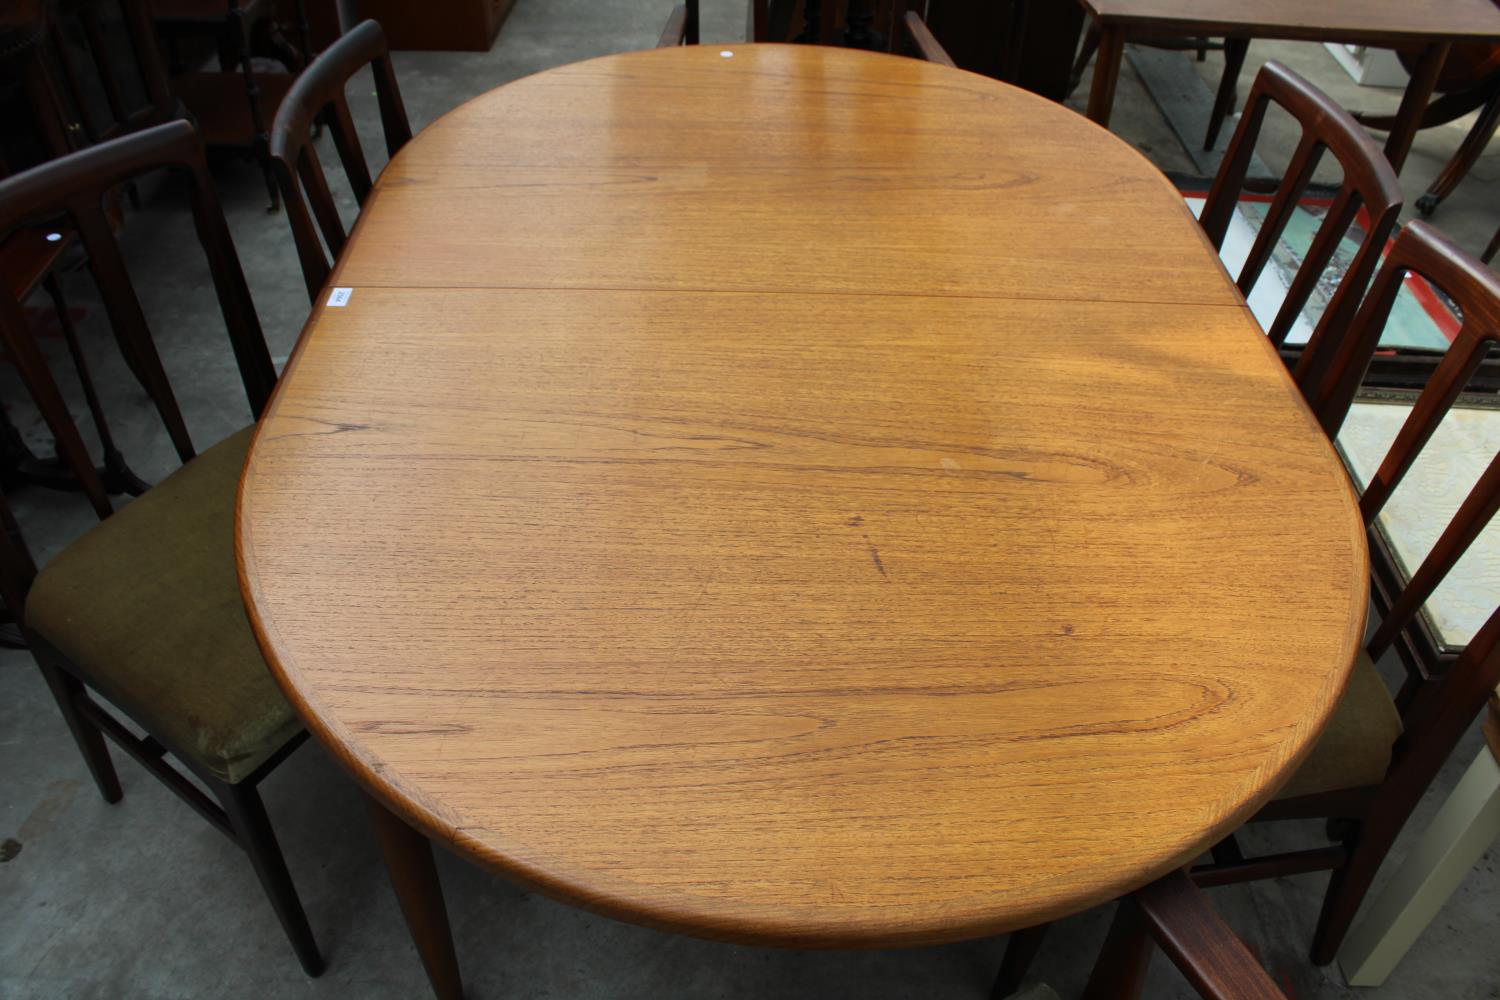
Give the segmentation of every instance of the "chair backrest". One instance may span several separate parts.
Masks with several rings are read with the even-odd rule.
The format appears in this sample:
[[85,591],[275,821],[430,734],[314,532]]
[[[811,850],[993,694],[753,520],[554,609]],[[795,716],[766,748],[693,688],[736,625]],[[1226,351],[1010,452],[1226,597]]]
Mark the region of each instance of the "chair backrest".
[[317,236],[320,229],[333,260],[341,253],[347,237],[313,143],[313,125],[320,122],[330,133],[358,204],[363,205],[374,187],[344,94],[347,83],[363,66],[371,66],[388,154],[394,156],[412,136],[391,63],[386,38],[378,23],[366,19],[329,46],[301,72],[280,105],[270,134],[270,152],[310,299],[315,300],[333,267]]
[[[97,145],[0,180],[0,237],[25,223],[66,216],[82,244],[117,341],[128,366],[155,405],[182,461],[196,454],[104,207],[107,194],[125,182],[150,171],[164,170],[187,179],[196,231],[206,256],[217,297],[252,413],[259,418],[275,385],[276,374],[206,162],[200,138],[192,125],[179,119]],[[0,339],[12,354],[22,378],[57,441],[60,455],[66,460],[102,517],[112,508],[43,358],[27,329],[21,305],[9,287],[0,285]]]
[[655,47],[660,48],[699,44],[700,38],[699,15],[699,0],[686,0],[674,7]]
[[[109,43],[101,20],[99,7],[106,6],[105,0],[66,0],[50,9],[49,41],[66,96],[76,118],[91,143],[101,141],[179,117],[178,109],[157,44],[147,0],[114,0],[106,5],[118,8],[134,59],[134,72],[146,103],[128,107],[126,88],[122,85],[116,51]],[[80,37],[80,47],[86,51],[109,112],[109,120],[96,121],[68,39],[75,25]]]
[[1199,217],[1204,230],[1216,250],[1222,248],[1268,108],[1273,102],[1295,117],[1303,132],[1236,283],[1247,296],[1261,275],[1325,151],[1331,152],[1343,170],[1343,180],[1267,334],[1279,348],[1323,276],[1338,246],[1363,208],[1369,224],[1355,257],[1315,327],[1299,365],[1298,384],[1305,386],[1327,364],[1327,353],[1350,322],[1398,217],[1403,200],[1396,174],[1366,131],[1328,96],[1286,67],[1272,60],[1257,75],[1237,127]]
[[[1360,511],[1367,528],[1373,528],[1380,513],[1500,335],[1500,277],[1428,225],[1412,221],[1397,238],[1329,368],[1311,388],[1307,399],[1330,437],[1337,435],[1407,274],[1418,274],[1454,301],[1462,312],[1462,326],[1445,356],[1414,405],[1360,499]],[[1500,453],[1496,453],[1430,551],[1405,584],[1374,594],[1383,616],[1365,649],[1375,659],[1396,645],[1411,675],[1398,700],[1406,732],[1396,749],[1391,774],[1409,794],[1419,796],[1500,682],[1500,608],[1493,613],[1450,665],[1422,664],[1407,654],[1420,609],[1500,509]],[[1380,542],[1372,530],[1372,549]]]

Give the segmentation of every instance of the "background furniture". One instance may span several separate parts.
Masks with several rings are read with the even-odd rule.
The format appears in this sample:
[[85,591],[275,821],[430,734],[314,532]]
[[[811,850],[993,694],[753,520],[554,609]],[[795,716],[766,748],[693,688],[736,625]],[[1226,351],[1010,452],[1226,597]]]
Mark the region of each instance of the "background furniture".
[[[1226,118],[1237,102],[1237,82],[1248,52],[1249,38],[1226,38],[1222,42],[1214,43],[1205,38],[1158,38],[1144,36],[1136,40],[1138,44],[1173,50],[1196,50],[1199,63],[1205,61],[1207,50],[1214,49],[1224,51],[1225,62],[1210,113],[1202,148],[1208,152],[1214,149]],[[1103,31],[1097,22],[1092,22],[1086,32],[1082,47],[1074,64],[1069,84],[1069,92],[1076,88],[1099,46]]]
[[[104,799],[118,802],[122,793],[102,737],[108,735],[214,826],[245,850],[307,974],[318,975],[323,964],[255,787],[307,735],[269,676],[244,618],[233,565],[232,527],[237,479],[250,438],[249,428],[196,456],[101,205],[106,192],[143,172],[164,169],[187,178],[196,223],[254,415],[263,409],[275,375],[193,127],[181,120],[107,142],[0,181],[0,232],[8,232],[32,218],[65,211],[87,254],[122,349],[151,392],[185,465],[116,514],[57,389],[26,329],[18,300],[0,289],[0,334],[66,459],[102,520],[37,573],[21,545],[0,545],[7,603],[14,610],[25,593],[23,633]],[[97,690],[148,735],[139,738],[90,696]],[[169,753],[212,792],[212,799],[167,760]]]
[[[279,193],[273,177],[269,153],[269,126],[293,81],[311,54],[309,28],[301,0],[296,1],[300,50],[290,45],[275,26],[273,0],[151,0],[154,24],[168,39],[173,75],[172,86],[209,148],[251,155],[261,163],[272,212],[279,206]],[[211,38],[219,53],[218,71],[189,69],[180,56],[179,39],[186,37]],[[284,66],[284,72],[267,72],[252,65],[257,52],[268,52]]]
[[381,24],[394,49],[485,50],[490,49],[516,0],[432,0],[416,4],[408,0],[355,0],[356,16],[361,19],[372,19]]
[[[1483,152],[1500,121],[1500,44],[1485,45],[1459,45],[1452,48],[1434,87],[1437,97],[1426,107],[1418,128],[1427,128],[1448,123],[1476,110],[1480,113],[1467,136],[1443,170],[1415,205],[1422,214],[1430,215],[1464,177]],[[1390,129],[1396,124],[1392,116],[1363,114],[1355,116],[1371,128]],[[1415,71],[1415,62],[1408,53],[1399,53],[1402,64],[1410,71]]]
[[906,4],[901,0],[750,0],[748,37],[755,41],[788,41],[878,50],[887,50],[894,35],[890,29],[897,24]]
[[[246,597],[262,644],[301,714],[368,791],[393,880],[439,994],[457,993],[459,977],[424,834],[489,868],[605,915],[716,938],[809,946],[908,945],[1000,933],[1115,898],[1190,860],[1251,812],[1316,739],[1349,672],[1365,610],[1364,543],[1333,452],[1293,401],[1285,374],[1173,187],[1126,144],[1064,109],[986,79],[888,55],[811,45],[658,48],[551,70],[500,88],[443,117],[405,147],[379,179],[256,443],[244,480],[239,542]],[[1202,641],[1186,660],[1169,641],[1190,616]],[[830,77],[863,99],[828,101]]]
[[668,47],[684,44],[698,44],[700,19],[698,0],[688,0],[674,7],[664,28],[657,47]]
[[[1059,101],[1069,93],[1070,70],[1083,22],[1082,8],[1066,3],[1034,3],[1024,0],[894,0],[888,13],[892,48],[904,43],[902,24],[907,12],[917,13],[958,66],[1020,86]],[[748,35],[759,42],[789,39],[792,20],[770,17],[770,10],[793,10],[795,3],[770,5],[760,0],[751,0],[751,30]]]
[[1271,38],[1345,42],[1395,47],[1419,46],[1424,48],[1385,145],[1386,156],[1399,173],[1452,42],[1500,40],[1500,13],[1490,0],[1446,0],[1442,3],[1411,4],[1394,0],[1330,0],[1311,6],[1298,0],[1206,0],[1185,6],[1177,0],[1079,0],[1102,32],[1087,116],[1107,127],[1125,41],[1139,36],[1192,35],[1232,38]]
[[313,143],[314,124],[322,123],[331,135],[356,200],[363,206],[373,185],[344,92],[350,79],[368,64],[371,69],[389,155],[393,157],[412,136],[382,29],[374,20],[358,24],[315,59],[294,84],[278,111],[270,141],[270,150],[310,299],[315,300],[332,267],[319,240],[319,229],[335,262],[347,238]]
[[[22,80],[38,146],[28,147],[25,124],[16,120],[4,139],[23,166],[65,155],[72,150],[165,121],[177,114],[143,0],[76,0],[69,2],[12,4],[0,17],[0,73]],[[0,234],[0,272],[14,301],[22,304],[39,288],[45,291],[80,384],[103,455],[98,475],[107,492],[140,494],[146,486],[129,468],[112,437],[56,274],[66,256],[78,246],[77,234],[65,217],[42,219]],[[80,484],[67,464],[35,457],[6,418],[0,476],[8,485],[23,481],[60,489],[79,489]],[[105,41],[113,16],[132,54],[127,67],[117,59],[121,47]],[[118,229],[123,219],[116,191],[107,193],[105,211],[111,227]],[[75,40],[88,57],[85,66],[76,66]],[[0,154],[0,178],[12,173],[12,165]],[[105,99],[102,108],[88,98],[96,92]]]

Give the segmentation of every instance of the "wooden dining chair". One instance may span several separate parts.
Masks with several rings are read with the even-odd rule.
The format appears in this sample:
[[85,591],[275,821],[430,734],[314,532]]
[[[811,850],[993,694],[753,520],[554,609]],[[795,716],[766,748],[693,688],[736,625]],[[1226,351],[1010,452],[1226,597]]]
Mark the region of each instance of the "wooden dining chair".
[[[302,72],[283,100],[271,130],[270,151],[274,172],[283,197],[309,297],[315,300],[348,238],[317,155],[313,129],[319,123],[331,134],[345,173],[359,206],[368,199],[373,183],[344,93],[349,80],[367,64],[371,68],[388,154],[394,157],[412,135],[393,69],[385,34],[377,22],[365,19],[328,47]],[[319,239],[319,229],[328,251]]]
[[[1338,435],[1407,274],[1417,274],[1450,298],[1462,312],[1462,325],[1440,367],[1420,395],[1358,501],[1371,549],[1371,597],[1380,621],[1357,658],[1349,683],[1320,741],[1278,794],[1249,821],[1324,820],[1333,843],[1262,857],[1246,858],[1233,834],[1214,848],[1211,861],[1189,872],[1200,887],[1325,871],[1331,872],[1311,948],[1311,960],[1320,966],[1332,961],[1385,856],[1412,811],[1500,681],[1500,608],[1490,613],[1465,646],[1451,655],[1438,655],[1422,611],[1425,604],[1500,509],[1500,453],[1492,458],[1425,558],[1409,574],[1402,571],[1377,519],[1485,356],[1500,339],[1500,277],[1430,227],[1414,221],[1401,232],[1329,366],[1303,389],[1311,409],[1329,436]],[[1035,927],[1012,937],[996,992],[1019,981],[1046,931]],[[1374,665],[1386,651],[1394,649],[1407,675],[1394,698]]]
[[674,7],[657,44],[658,48],[700,44],[699,0],[686,0]]
[[[62,212],[78,235],[117,339],[131,364],[149,375],[158,409],[184,465],[127,506],[115,513],[51,374],[25,328],[19,301],[0,287],[0,337],[70,467],[101,520],[37,572],[20,545],[0,545],[5,597],[23,609],[20,628],[101,793],[107,802],[118,802],[122,792],[102,737],[109,736],[246,853],[306,972],[317,976],[323,964],[255,786],[307,737],[262,659],[241,602],[233,549],[234,498],[253,429],[249,426],[199,454],[189,437],[102,205],[108,191],[146,172],[162,171],[186,180],[195,222],[253,417],[262,413],[276,377],[195,128],[177,120],[98,145],[0,181],[0,234]],[[147,734],[138,738],[93,696],[99,694]]]
[[[1274,103],[1293,116],[1302,133],[1236,283],[1246,297],[1261,276],[1324,154],[1330,152],[1342,170],[1342,182],[1287,292],[1286,298],[1267,332],[1273,343],[1281,349],[1297,318],[1324,276],[1339,244],[1363,211],[1367,222],[1357,252],[1315,327],[1305,352],[1313,352],[1329,337],[1337,338],[1350,323],[1398,218],[1403,201],[1396,173],[1365,130],[1323,92],[1280,63],[1271,60],[1258,73],[1230,144],[1201,211],[1200,222],[1214,248],[1222,249],[1268,109]],[[1307,368],[1298,380],[1315,377],[1318,372]]]
[[[1408,575],[1391,573],[1398,565],[1376,520],[1488,352],[1500,338],[1500,278],[1428,225],[1412,222],[1395,242],[1337,355],[1307,398],[1329,436],[1338,434],[1407,274],[1418,274],[1457,304],[1463,315],[1461,328],[1428,386],[1420,394],[1376,473],[1364,488],[1359,505],[1372,548],[1372,600],[1381,619],[1356,663],[1355,675],[1318,747],[1273,801],[1252,820],[1329,819],[1338,844],[1262,859],[1242,859],[1232,838],[1215,853],[1215,862],[1192,870],[1200,886],[1321,870],[1332,871],[1313,942],[1312,959],[1318,965],[1332,960],[1383,859],[1409,815],[1500,680],[1500,610],[1492,612],[1467,645],[1450,660],[1424,657],[1423,606],[1500,509],[1500,453],[1493,457],[1424,560]],[[1393,648],[1406,670],[1406,679],[1393,700],[1372,664]]]

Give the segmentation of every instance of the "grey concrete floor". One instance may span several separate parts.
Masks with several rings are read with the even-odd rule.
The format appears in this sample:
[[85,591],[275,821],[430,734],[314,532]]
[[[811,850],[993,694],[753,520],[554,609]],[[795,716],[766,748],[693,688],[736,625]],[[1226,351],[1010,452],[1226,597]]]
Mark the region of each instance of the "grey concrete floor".
[[[320,746],[306,744],[262,786],[267,804],[329,967],[320,979],[303,977],[248,866],[237,851],[132,762],[117,753],[126,798],[114,807],[100,801],[28,654],[2,653],[0,661],[0,833],[20,849],[0,869],[0,997],[421,997],[426,983],[384,878],[356,791]],[[891,998],[982,997],[1002,952],[1003,938],[932,948],[876,952],[803,952],[730,946],[650,931],[586,914],[440,856],[459,953],[472,997],[836,997]],[[1213,898],[1293,997],[1500,999],[1500,951],[1495,948],[1500,880],[1492,850],[1382,989],[1347,989],[1336,967],[1312,968],[1304,958],[1324,879],[1314,876],[1216,890]],[[179,193],[147,185],[145,209],[133,214],[122,238],[197,440],[210,443],[249,420]],[[417,129],[463,100],[530,72],[599,54],[651,45],[667,12],[668,0],[521,0],[493,50],[482,54],[398,53],[395,62],[412,122]],[[283,362],[306,316],[307,304],[283,215],[268,215],[257,169],[230,161],[215,170],[236,241],[274,355]],[[141,398],[130,390],[85,276],[74,270],[64,278],[70,300],[87,311],[82,324],[123,448],[146,478],[158,478],[173,465]],[[1108,907],[1065,920],[1055,929],[1033,972],[1066,996],[1077,995],[1110,918]],[[1127,66],[1119,90],[1114,128],[1166,170],[1189,170],[1179,145]],[[1437,215],[1437,224],[1477,251],[1500,221],[1493,153]],[[92,520],[76,497],[22,489],[10,498],[41,561]],[[1242,86],[1263,58],[1282,58],[1351,106],[1393,105],[1393,93],[1357,89],[1317,45],[1256,44]],[[1421,133],[1403,182],[1413,200],[1463,137],[1463,124]],[[744,21],[741,0],[704,0],[705,40],[741,41]],[[1406,835],[1421,828],[1481,744],[1473,731],[1419,810]],[[1318,829],[1250,833],[1247,847],[1269,849],[1316,840]],[[1193,995],[1166,962],[1155,962],[1149,997]],[[352,93],[375,162],[380,149],[367,85]],[[1294,141],[1284,124],[1269,129],[1261,154],[1274,168]],[[12,416],[38,451],[49,446],[34,418],[17,406]],[[1217,80],[1217,56],[1200,67],[1210,85]],[[4,399],[21,398],[1,371]],[[1088,82],[1069,103],[1082,106]]]

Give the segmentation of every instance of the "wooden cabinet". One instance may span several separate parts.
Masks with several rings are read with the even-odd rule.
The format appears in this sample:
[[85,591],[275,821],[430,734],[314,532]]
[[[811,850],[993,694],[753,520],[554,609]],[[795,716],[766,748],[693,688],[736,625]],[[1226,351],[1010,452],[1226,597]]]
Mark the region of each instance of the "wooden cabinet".
[[930,29],[961,68],[989,75],[1059,101],[1067,95],[1070,71],[1084,19],[1082,4],[1070,0],[931,0],[926,17]]
[[382,25],[393,49],[485,51],[490,48],[515,0],[426,0],[418,4],[411,0],[358,0],[354,5],[361,18],[374,18]]

